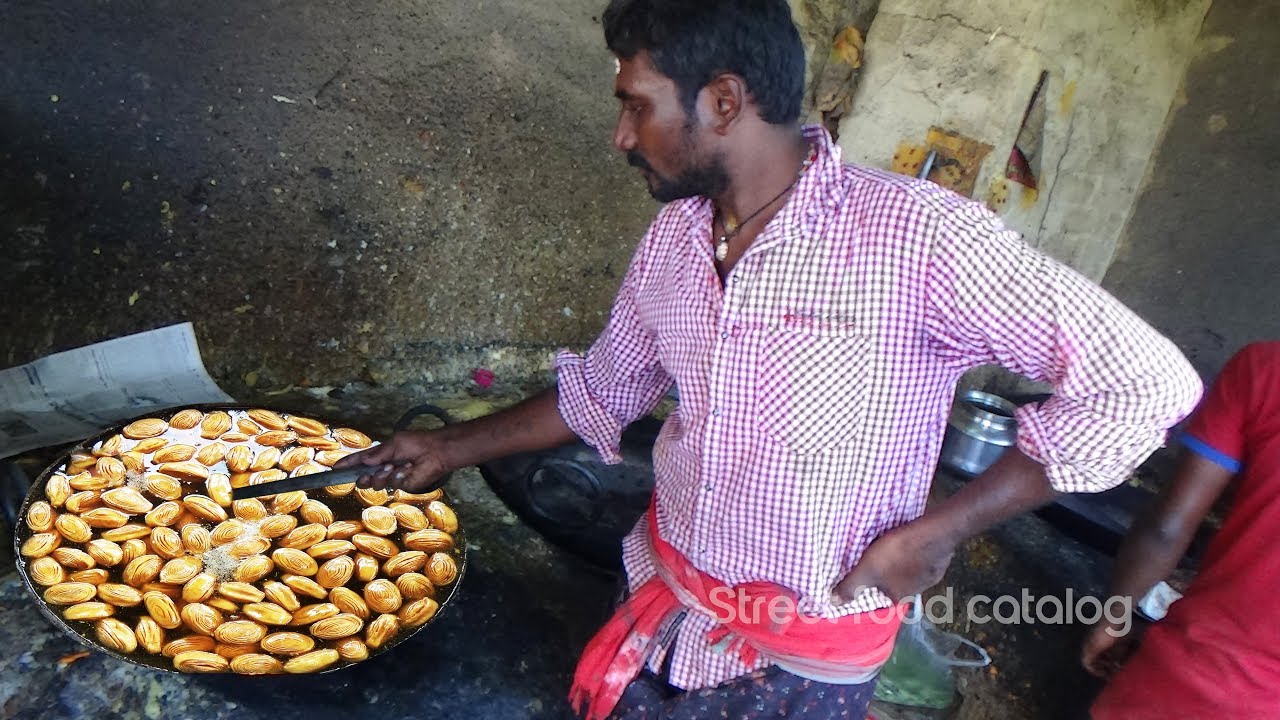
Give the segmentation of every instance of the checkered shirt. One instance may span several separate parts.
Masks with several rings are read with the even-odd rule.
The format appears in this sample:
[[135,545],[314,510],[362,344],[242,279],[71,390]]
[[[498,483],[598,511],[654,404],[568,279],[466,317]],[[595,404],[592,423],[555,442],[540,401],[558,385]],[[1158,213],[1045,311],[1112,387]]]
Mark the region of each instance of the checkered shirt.
[[[713,258],[712,203],[703,197],[677,201],[662,208],[634,255],[604,331],[584,356],[562,350],[557,359],[560,412],[571,428],[609,462],[618,462],[622,428],[651,411],[674,382],[680,404],[663,425],[653,453],[660,534],[699,568],[729,585],[766,580],[795,591],[801,612],[832,617],[891,605],[884,594],[871,589],[843,606],[832,605],[830,592],[876,537],[923,514],[957,380],[967,369],[994,363],[1055,387],[1051,400],[1018,409],[1018,448],[1045,466],[1052,486],[1064,492],[1101,492],[1125,480],[1199,400],[1202,382],[1175,346],[1091,281],[1029,247],[985,207],[928,182],[842,163],[840,151],[821,127],[804,129],[819,153],[785,205],[744,253],[722,285]],[[649,661],[655,669],[672,650],[670,680],[684,689],[709,687],[755,669],[711,648],[704,637],[715,621],[691,612],[672,641]],[[640,523],[624,541],[624,561],[632,589],[654,576]]]

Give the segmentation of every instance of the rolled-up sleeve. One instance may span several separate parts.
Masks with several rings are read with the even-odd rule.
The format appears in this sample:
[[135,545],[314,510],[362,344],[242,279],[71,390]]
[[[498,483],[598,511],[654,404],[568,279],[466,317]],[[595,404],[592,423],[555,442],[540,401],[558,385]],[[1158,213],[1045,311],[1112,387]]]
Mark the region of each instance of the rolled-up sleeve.
[[585,355],[562,349],[557,353],[555,364],[558,380],[558,409],[566,424],[585,442],[597,450],[604,461],[611,464],[621,462],[620,445],[622,431],[632,422],[651,411],[673,382],[660,363],[654,334],[643,324],[637,305],[637,298],[644,288],[646,268],[645,255],[648,250],[652,230],[635,254],[615,300],[606,327]]
[[1191,412],[1202,394],[1202,381],[1177,347],[1105,291],[1078,273],[1031,248],[983,206],[957,199],[946,201],[934,217],[936,229],[928,273],[928,331],[937,351],[947,361],[967,368],[992,363],[1055,387],[1051,398],[1040,404],[1023,405],[1017,412],[1019,450],[1044,466],[1053,488],[1063,492],[1098,492],[1122,483],[1166,438],[1168,430]]

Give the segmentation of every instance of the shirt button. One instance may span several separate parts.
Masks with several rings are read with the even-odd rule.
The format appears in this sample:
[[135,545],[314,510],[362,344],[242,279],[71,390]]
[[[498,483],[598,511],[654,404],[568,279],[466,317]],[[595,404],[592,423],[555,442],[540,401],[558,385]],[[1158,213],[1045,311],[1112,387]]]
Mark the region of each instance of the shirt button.
[[731,279],[733,284],[738,284],[740,281],[740,276],[736,275],[733,275]]
[[726,339],[729,337],[729,333],[726,331],[721,333],[721,337],[722,339]]
[[712,410],[712,415],[717,417],[721,415],[721,409],[717,407]]

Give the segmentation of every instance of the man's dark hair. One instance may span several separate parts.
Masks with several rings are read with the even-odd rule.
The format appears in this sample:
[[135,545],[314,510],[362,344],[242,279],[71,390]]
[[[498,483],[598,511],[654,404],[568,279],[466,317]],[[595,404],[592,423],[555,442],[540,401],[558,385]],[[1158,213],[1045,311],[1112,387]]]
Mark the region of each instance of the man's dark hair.
[[763,120],[772,124],[787,124],[799,119],[804,90],[805,52],[786,0],[612,0],[603,15],[605,38],[610,51],[625,60],[647,50],[657,71],[674,80],[686,113],[693,113],[698,92],[720,73],[729,72],[742,76]]

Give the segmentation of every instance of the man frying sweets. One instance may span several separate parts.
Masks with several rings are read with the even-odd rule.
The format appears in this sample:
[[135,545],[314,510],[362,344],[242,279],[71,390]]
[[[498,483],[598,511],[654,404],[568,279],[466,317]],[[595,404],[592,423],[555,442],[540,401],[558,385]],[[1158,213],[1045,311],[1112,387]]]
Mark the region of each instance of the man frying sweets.
[[[563,351],[557,356],[558,385],[506,411],[434,432],[405,432],[341,464],[369,466],[365,487],[432,488],[448,470],[581,439],[617,463],[622,429],[649,412],[674,384],[680,400],[654,445],[655,492],[651,508],[623,542],[630,597],[584,651],[570,695],[576,709],[587,718],[813,717],[862,719],[898,626],[894,603],[940,581],[958,542],[1012,516],[1046,503],[1058,492],[1098,492],[1122,482],[1200,398],[1201,381],[1174,346],[1106,293],[1076,273],[1031,249],[984,207],[930,183],[842,163],[840,150],[822,128],[800,125],[805,53],[785,0],[612,0],[603,17],[606,42],[620,63],[614,92],[622,105],[613,140],[664,206],[637,248],[602,334],[584,355]],[[967,369],[993,363],[1055,386],[1051,400],[1018,410],[1019,443],[983,475],[925,514],[925,506],[957,380]]]

